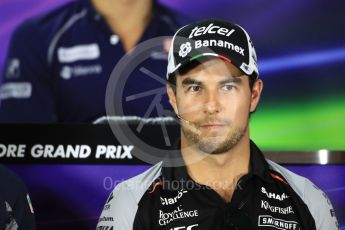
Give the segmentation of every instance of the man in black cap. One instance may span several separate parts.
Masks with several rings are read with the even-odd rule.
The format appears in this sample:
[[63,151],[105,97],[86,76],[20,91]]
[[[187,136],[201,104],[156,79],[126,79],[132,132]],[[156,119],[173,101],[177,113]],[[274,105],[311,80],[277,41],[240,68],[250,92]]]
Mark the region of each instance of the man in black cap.
[[143,173],[118,185],[108,199],[98,225],[99,229],[166,229],[174,230],[219,229],[302,229],[337,230],[337,221],[332,206],[326,195],[309,180],[295,174],[272,161],[266,160],[257,146],[250,140],[249,129],[249,118],[251,113],[255,111],[263,88],[263,82],[259,77],[255,49],[246,31],[237,25],[217,20],[205,20],[182,28],[175,34],[169,54],[167,77],[169,81],[167,88],[170,102],[181,122],[181,139],[179,151],[173,151],[162,161]]

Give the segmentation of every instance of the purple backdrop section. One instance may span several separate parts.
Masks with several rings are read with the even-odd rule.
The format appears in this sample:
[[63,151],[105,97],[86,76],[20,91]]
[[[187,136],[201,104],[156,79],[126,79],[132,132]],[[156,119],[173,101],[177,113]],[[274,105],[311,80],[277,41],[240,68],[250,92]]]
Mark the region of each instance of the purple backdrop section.
[[0,51],[0,70],[2,70],[4,63],[5,58],[7,53],[9,41],[12,33],[17,26],[26,19],[30,18],[30,17],[44,13],[50,10],[62,5],[70,0],[17,0],[2,0],[0,3],[0,42],[1,46]]
[[[194,1],[170,0],[161,0],[162,3],[172,8],[182,12],[196,19],[207,18],[222,18],[239,24],[246,28],[252,36],[256,46],[260,64],[263,58],[300,53],[319,51],[330,49],[344,49],[345,30],[342,30],[345,17],[343,10],[345,6],[345,2],[341,0],[334,0],[331,5],[322,0],[308,0],[302,1],[297,4],[293,1],[287,0],[276,1],[272,0],[264,0],[254,1],[248,0],[238,1],[216,0],[211,1],[205,0],[199,0],[197,5]],[[72,0],[2,0],[0,3],[0,69],[2,68],[10,37],[15,27],[24,20],[33,16],[41,14]],[[343,55],[335,61],[340,61],[345,59]],[[264,70],[266,66],[261,66]]]

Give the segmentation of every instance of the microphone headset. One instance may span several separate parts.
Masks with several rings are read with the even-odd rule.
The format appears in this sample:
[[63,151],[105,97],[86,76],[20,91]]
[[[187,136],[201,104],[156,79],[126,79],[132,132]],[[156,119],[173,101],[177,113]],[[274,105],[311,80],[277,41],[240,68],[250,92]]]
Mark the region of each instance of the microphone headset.
[[176,109],[177,111],[176,116],[181,120],[185,122],[189,125],[192,125],[193,123],[183,118],[179,115],[179,112],[177,108]]
[[179,119],[184,121],[185,122],[190,125],[193,124],[191,122],[183,118],[177,113],[176,115]]

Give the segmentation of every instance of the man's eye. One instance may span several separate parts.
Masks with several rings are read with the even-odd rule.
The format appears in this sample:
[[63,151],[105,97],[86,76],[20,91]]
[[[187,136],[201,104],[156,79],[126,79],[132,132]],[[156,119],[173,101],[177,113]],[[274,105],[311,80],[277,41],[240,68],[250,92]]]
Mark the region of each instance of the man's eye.
[[196,92],[200,91],[201,87],[198,85],[192,85],[188,87],[188,91],[195,92]]
[[224,90],[228,90],[228,91],[233,89],[235,87],[232,85],[225,85],[222,87]]

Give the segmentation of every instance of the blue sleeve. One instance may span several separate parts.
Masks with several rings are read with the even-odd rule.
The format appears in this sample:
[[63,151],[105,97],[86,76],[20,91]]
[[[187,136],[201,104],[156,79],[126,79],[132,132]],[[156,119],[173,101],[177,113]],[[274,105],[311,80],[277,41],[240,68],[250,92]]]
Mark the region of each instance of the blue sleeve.
[[38,26],[30,21],[28,21],[17,28],[12,37],[5,65],[4,71],[2,75],[2,84],[0,90],[0,122],[7,123],[12,122],[16,123],[23,122],[51,122],[55,121],[54,100],[52,85],[52,78],[47,61],[47,50],[45,45],[47,42],[39,31]]

